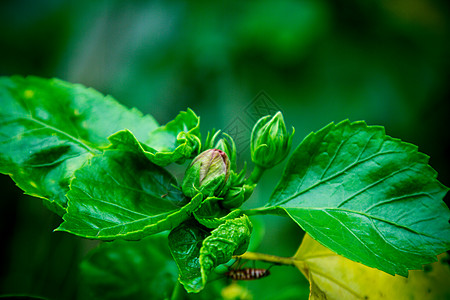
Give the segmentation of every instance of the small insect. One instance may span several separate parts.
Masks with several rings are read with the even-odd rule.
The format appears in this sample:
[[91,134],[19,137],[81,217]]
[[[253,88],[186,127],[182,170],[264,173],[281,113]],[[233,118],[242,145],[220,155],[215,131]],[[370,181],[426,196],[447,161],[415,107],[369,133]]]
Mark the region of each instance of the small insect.
[[[253,268],[244,268],[244,266],[248,261],[241,263],[241,259],[239,257],[233,264],[231,269],[224,273],[225,277],[234,280],[240,280],[247,281],[260,279],[266,277],[270,275],[270,268],[274,265],[272,265],[267,269],[259,268],[255,268],[255,261],[253,261]],[[237,266],[233,268],[234,264]]]
[[233,280],[246,280],[244,281],[255,280],[260,279],[269,275],[270,275],[270,273],[269,269],[253,268],[243,268],[239,269],[233,269],[225,273],[225,276]]

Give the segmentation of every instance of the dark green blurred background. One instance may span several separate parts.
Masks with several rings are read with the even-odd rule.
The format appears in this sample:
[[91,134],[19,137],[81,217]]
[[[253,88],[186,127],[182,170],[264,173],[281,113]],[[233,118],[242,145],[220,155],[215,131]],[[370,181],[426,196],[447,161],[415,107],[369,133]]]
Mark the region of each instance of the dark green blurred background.
[[[431,156],[430,163],[438,172],[440,181],[450,186],[450,138],[448,121],[450,88],[448,84],[450,76],[450,5],[448,1],[416,0],[349,0],[249,1],[245,3],[212,3],[208,1],[56,1],[3,1],[0,6],[0,75],[33,75],[58,78],[92,87],[106,94],[110,94],[126,106],[134,106],[152,115],[162,124],[170,120],[181,110],[191,107],[201,118],[203,132],[215,128],[227,128],[236,134],[240,158],[247,161],[250,154],[245,142],[253,123],[252,109],[264,116],[265,110],[257,104],[261,95],[274,107],[282,109],[287,124],[296,128],[295,145],[307,134],[333,121],[337,122],[344,119],[365,120],[370,124],[384,125],[389,135],[418,145],[421,151]],[[55,300],[77,298],[78,263],[95,244],[63,233],[51,233],[61,220],[45,209],[40,200],[23,196],[8,177],[1,175],[0,182],[2,191],[1,218],[0,294],[19,293],[45,296]],[[292,255],[301,240],[301,232],[287,220],[271,217],[266,219],[266,235],[258,250],[279,255]],[[253,206],[263,204],[278,180],[281,165],[267,173],[249,205]],[[302,278],[293,279],[293,272],[286,276],[304,286]]]

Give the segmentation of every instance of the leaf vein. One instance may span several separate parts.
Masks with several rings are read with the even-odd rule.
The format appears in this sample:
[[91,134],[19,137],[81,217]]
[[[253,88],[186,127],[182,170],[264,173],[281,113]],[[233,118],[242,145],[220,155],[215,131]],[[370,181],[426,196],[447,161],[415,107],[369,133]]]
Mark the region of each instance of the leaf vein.
[[399,197],[391,198],[377,202],[373,204],[367,208],[362,212],[367,213],[374,208],[378,206],[387,204],[399,201],[405,200],[409,198],[412,198],[420,196],[425,196],[431,198],[433,197],[428,193],[426,192],[420,192],[422,193],[417,193],[406,195],[401,196]]
[[363,193],[368,190],[384,181],[389,178],[395,175],[404,171],[407,171],[411,165],[410,165],[395,171],[385,176],[374,182],[369,185],[366,186],[346,199],[345,199],[336,207],[339,208],[341,207],[355,197]]
[[393,265],[393,263],[387,260],[385,257],[381,256],[375,252],[362,241],[347,225],[340,220],[329,213],[325,210],[324,212],[330,217],[335,220],[343,226],[359,243],[376,257],[380,258],[382,260],[386,261],[389,265]]
[[57,128],[45,123],[35,119],[32,116],[28,117],[21,116],[16,118],[15,121],[19,121],[20,119],[30,121],[40,125],[48,129],[64,136],[76,143],[90,152],[94,154],[99,152],[90,147],[79,139]]
[[304,190],[298,191],[291,196],[276,203],[276,205],[280,205],[290,201],[291,200],[308,191],[328,181],[333,179],[346,172],[350,169],[360,164],[368,161],[375,157],[382,155],[386,155],[400,153],[404,153],[401,151],[396,151],[392,150],[394,151],[389,151],[376,153],[371,156],[359,161],[356,161],[340,171],[335,174],[328,177],[323,180],[320,180],[314,184]]

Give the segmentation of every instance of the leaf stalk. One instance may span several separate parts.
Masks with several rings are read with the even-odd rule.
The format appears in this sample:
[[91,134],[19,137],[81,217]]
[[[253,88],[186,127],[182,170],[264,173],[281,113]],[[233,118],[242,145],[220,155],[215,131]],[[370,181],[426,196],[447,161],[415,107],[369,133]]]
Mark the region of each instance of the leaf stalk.
[[176,284],[175,285],[172,293],[171,300],[180,300],[184,298],[183,295],[184,292],[181,283],[177,280]]
[[294,258],[290,257],[280,257],[278,256],[261,253],[249,252],[245,252],[245,253],[239,256],[236,257],[239,258],[247,260],[253,260],[262,261],[279,265],[294,265]]
[[255,165],[255,167],[252,172],[250,176],[246,181],[246,184],[250,185],[257,184],[260,179],[264,173],[266,169],[261,167],[257,165]]

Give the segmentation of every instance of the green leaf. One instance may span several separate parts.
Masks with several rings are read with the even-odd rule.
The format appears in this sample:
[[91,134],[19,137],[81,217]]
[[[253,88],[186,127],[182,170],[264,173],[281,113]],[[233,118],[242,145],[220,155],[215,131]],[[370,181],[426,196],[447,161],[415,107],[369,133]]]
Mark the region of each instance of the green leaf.
[[238,255],[242,254],[247,250],[252,229],[251,221],[244,215],[238,218],[227,220],[221,225],[209,233],[208,229],[192,221],[183,224],[171,231],[169,238],[169,244],[171,251],[180,271],[180,281],[188,292],[200,292],[206,285],[208,276],[215,267],[229,261],[233,255]]
[[167,236],[152,236],[137,242],[130,242],[118,240],[111,243],[105,243],[91,252],[87,258],[80,265],[81,292],[80,299],[168,299],[170,296],[177,280],[178,272],[177,267],[170,254],[167,244]]
[[0,77],[0,172],[11,176],[18,186],[27,194],[45,199],[44,203],[57,213],[62,214],[67,204],[66,194],[74,171],[81,167],[94,153],[99,153],[98,149],[105,147],[109,144],[107,137],[116,131],[127,128],[133,131],[138,138],[147,138],[149,132],[155,130],[158,125],[153,118],[134,109],[130,110],[119,104],[110,96],[104,96],[96,91],[77,84],[72,84],[56,79],[43,79],[35,77],[24,78],[16,76],[10,78]]
[[436,180],[437,174],[428,164],[428,157],[417,151],[417,146],[386,136],[382,127],[368,126],[363,122],[354,122],[344,121],[336,125],[332,123],[316,133],[311,133],[297,148],[290,159],[283,175],[266,208],[281,207],[296,222],[315,239],[335,252],[350,259],[392,274],[407,276],[409,269],[420,269],[422,265],[436,260],[436,255],[450,249],[450,228],[449,224],[450,212],[442,200],[448,189]]
[[169,246],[173,257],[178,266],[179,272],[179,280],[184,286],[186,290],[190,292],[195,291],[200,291],[204,286],[206,282],[202,282],[201,267],[199,257],[202,243],[206,237],[210,234],[210,230],[193,221],[189,221],[182,224],[170,232],[169,237]]
[[106,150],[103,155],[94,156],[88,164],[76,172],[68,193],[69,203],[68,212],[63,216],[64,221],[57,230],[66,231],[79,236],[95,239],[110,240],[121,238],[129,240],[137,240],[149,235],[174,228],[190,217],[192,211],[197,208],[202,199],[201,195],[189,201],[174,185],[176,181],[167,171],[153,164],[142,155],[131,152],[116,150]]
[[196,116],[192,110],[189,109],[185,112],[180,112],[178,116],[172,121],[165,125],[158,128],[149,134],[151,135],[143,140],[135,137],[130,131],[126,130],[120,131],[109,137],[109,139],[115,149],[122,149],[130,151],[142,152],[152,162],[160,166],[166,166],[172,162],[183,163],[186,159],[196,155],[201,147],[199,126],[200,122],[200,118]]

